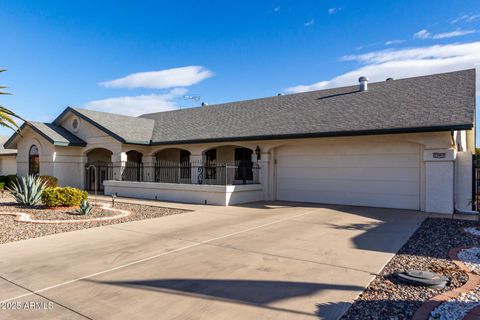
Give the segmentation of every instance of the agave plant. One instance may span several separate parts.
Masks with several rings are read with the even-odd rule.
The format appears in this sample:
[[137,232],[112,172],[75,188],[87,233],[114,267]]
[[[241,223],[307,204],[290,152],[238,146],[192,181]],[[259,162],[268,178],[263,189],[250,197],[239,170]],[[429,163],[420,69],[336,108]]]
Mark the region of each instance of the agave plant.
[[86,200],[83,200],[80,205],[79,209],[76,210],[77,213],[83,215],[88,215],[91,211],[93,208],[91,204]]
[[46,183],[41,177],[30,175],[26,177],[17,178],[13,181],[10,193],[19,204],[27,206],[34,206],[40,203],[41,199],[41,195],[43,191],[46,187]]

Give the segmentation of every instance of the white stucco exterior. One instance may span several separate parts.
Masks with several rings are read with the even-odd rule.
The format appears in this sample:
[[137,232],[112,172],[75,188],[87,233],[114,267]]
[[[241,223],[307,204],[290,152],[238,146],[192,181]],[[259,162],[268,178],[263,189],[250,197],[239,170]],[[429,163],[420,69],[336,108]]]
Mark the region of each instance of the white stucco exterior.
[[[474,131],[434,132],[356,136],[348,137],[314,138],[248,141],[151,146],[123,144],[105,132],[73,114],[67,114],[59,124],[86,142],[86,147],[59,146],[52,144],[37,132],[27,127],[17,139],[18,154],[16,159],[17,171],[20,176],[28,174],[28,153],[32,145],[37,145],[40,155],[40,175],[51,175],[58,178],[59,184],[85,188],[86,178],[85,163],[97,161],[111,162],[114,166],[113,181],[105,182],[105,193],[126,196],[173,201],[204,203],[226,205],[261,200],[281,200],[401,208],[449,214],[456,208],[471,209],[471,156],[474,151]],[[260,160],[254,153],[253,160],[260,168],[260,185],[221,186],[121,181],[122,167],[128,159],[127,152],[134,150],[141,153],[144,166],[152,166],[158,159],[179,162],[179,149],[190,152],[190,162],[205,162],[205,152],[216,147],[217,162],[233,162],[235,147],[243,147],[251,150],[260,149]],[[73,128],[72,123],[75,118],[79,124],[78,128]],[[193,173],[191,182],[196,183]]]
[[106,195],[111,195],[168,201],[187,203],[194,203],[226,206],[236,204],[245,203],[263,200],[262,186],[257,184],[249,185],[232,185],[228,186],[216,185],[175,184],[171,183],[138,182],[124,181],[115,181],[111,180],[104,182]]
[[16,155],[14,154],[0,154],[0,175],[13,175],[17,173]]

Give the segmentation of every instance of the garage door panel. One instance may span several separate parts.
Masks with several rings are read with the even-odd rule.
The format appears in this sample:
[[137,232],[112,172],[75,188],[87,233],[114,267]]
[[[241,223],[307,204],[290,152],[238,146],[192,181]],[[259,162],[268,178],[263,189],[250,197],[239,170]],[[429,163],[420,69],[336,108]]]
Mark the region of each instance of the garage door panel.
[[374,154],[411,154],[418,155],[418,146],[410,143],[397,142],[395,143],[369,143],[366,146],[363,142],[359,140],[355,142],[345,142],[341,143],[337,142],[327,143],[320,143],[318,142],[305,145],[298,144],[298,145],[289,146],[281,151],[283,155],[297,155],[300,153],[305,155],[314,154],[321,154],[326,156],[331,155],[351,155]]
[[281,200],[384,207],[412,209],[419,209],[420,197],[420,147],[414,144],[406,143],[369,143],[359,140],[357,144],[350,142],[333,146],[325,143],[284,147],[277,149],[276,163],[277,199]]
[[[288,170],[281,170],[282,166],[278,172],[278,179],[296,179],[300,177],[302,179],[346,179],[351,180],[366,179],[365,168],[353,168],[319,167],[316,168],[312,167],[307,167],[313,170],[307,169],[304,167],[289,167]],[[368,179],[374,179],[392,181],[390,180],[401,181],[407,181],[418,180],[419,178],[418,168],[369,168]],[[305,177],[305,170],[309,170],[308,177]]]
[[307,179],[303,181],[287,179],[285,180],[279,180],[279,186],[286,185],[286,188],[279,187],[277,190],[284,190],[288,192],[289,190],[302,191],[306,191],[311,190],[318,193],[327,192],[349,193],[352,192],[356,193],[375,194],[417,195],[418,182],[412,181],[399,181],[392,183],[392,181],[362,180],[355,180],[323,179]]
[[386,154],[336,155],[310,154],[299,157],[296,155],[283,155],[276,164],[280,167],[289,167],[293,166],[308,167],[331,167],[333,162],[337,168],[338,167],[408,167],[418,168],[418,154],[402,154],[401,156],[392,154],[384,155]]
[[382,194],[380,198],[377,194],[357,193],[344,193],[328,192],[319,193],[315,191],[294,191],[290,190],[287,192],[280,192],[279,196],[285,201],[294,201],[319,203],[352,205],[378,207],[397,208],[417,210],[418,208],[418,200],[417,196]]

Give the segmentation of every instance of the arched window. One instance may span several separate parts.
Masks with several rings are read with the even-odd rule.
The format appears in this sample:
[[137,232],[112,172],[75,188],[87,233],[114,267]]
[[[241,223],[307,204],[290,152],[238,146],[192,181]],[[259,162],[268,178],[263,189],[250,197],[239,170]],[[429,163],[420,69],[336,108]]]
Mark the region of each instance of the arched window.
[[35,146],[37,145],[32,145],[29,152],[29,175],[39,175],[40,168],[39,153],[38,148]]

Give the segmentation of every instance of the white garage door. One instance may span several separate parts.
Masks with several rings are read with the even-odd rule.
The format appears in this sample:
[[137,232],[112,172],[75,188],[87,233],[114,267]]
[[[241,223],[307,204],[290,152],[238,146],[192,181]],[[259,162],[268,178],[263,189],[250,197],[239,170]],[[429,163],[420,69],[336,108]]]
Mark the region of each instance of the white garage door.
[[333,143],[315,143],[303,145],[280,147],[276,154],[276,196],[278,200],[367,206],[412,209],[419,209],[420,187],[420,146],[408,143],[367,143],[361,140],[356,140],[351,142]]

